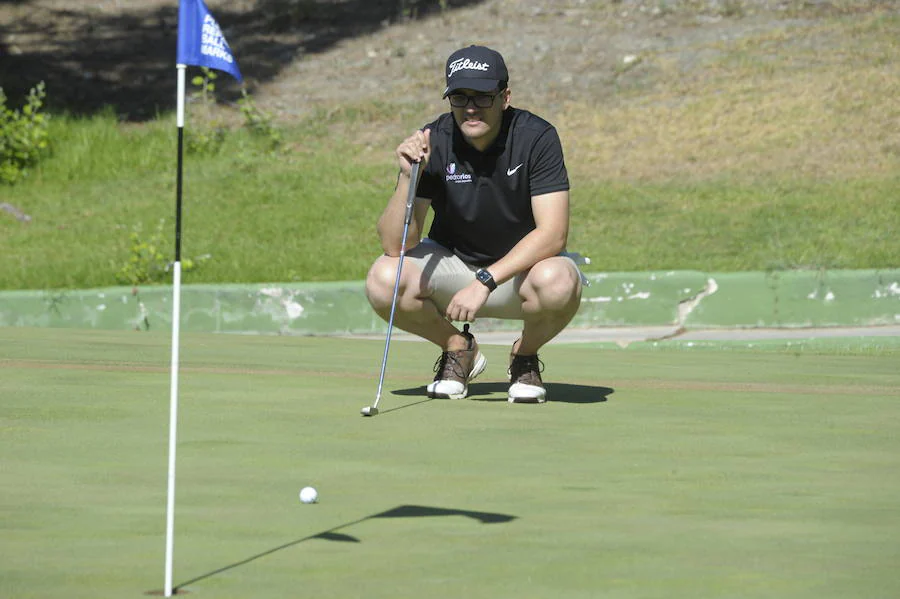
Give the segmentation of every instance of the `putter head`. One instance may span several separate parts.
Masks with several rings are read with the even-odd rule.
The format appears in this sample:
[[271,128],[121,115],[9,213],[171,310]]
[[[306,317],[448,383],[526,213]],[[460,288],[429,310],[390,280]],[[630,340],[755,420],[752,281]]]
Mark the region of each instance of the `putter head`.
[[374,416],[378,414],[378,409],[372,406],[368,406],[361,409],[361,415],[367,417]]

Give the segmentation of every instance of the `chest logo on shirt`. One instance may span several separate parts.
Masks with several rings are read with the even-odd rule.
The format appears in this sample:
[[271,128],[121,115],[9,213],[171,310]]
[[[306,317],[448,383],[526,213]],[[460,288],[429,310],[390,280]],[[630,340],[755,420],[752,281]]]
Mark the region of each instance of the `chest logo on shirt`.
[[520,163],[520,164],[513,168],[508,168],[507,171],[507,176],[511,176],[515,174],[524,164],[525,163]]
[[456,163],[450,163],[446,168],[446,182],[459,183],[472,183],[472,175],[468,173],[457,173],[457,167]]

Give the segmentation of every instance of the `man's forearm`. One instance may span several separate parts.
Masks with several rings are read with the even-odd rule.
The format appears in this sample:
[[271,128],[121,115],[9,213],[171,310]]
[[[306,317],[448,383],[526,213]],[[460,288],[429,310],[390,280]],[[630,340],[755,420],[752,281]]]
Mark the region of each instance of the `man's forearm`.
[[[405,222],[406,201],[409,193],[410,177],[400,172],[396,188],[380,218],[377,224],[377,230],[383,248],[386,254],[393,256],[399,256],[401,247],[403,230]],[[409,239],[418,239],[419,235],[417,219],[412,219],[407,236],[407,246],[409,246]]]
[[543,230],[539,228],[532,231],[524,237],[502,258],[493,264],[487,267],[498,285],[530,268],[542,260],[557,255],[566,248],[566,235],[552,230]]

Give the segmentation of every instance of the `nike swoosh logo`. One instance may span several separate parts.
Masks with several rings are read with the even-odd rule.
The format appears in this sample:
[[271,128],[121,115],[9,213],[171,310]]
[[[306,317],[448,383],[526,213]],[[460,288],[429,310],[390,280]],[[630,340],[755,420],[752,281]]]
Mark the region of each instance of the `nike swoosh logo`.
[[522,163],[517,166],[511,169],[507,169],[507,175],[510,176],[514,175],[523,165],[525,163]]

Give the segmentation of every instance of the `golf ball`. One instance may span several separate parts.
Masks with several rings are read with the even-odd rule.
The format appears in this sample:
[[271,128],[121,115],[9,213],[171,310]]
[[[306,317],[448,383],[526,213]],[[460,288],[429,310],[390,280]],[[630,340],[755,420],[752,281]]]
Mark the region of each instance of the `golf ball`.
[[299,494],[300,501],[306,504],[316,503],[318,499],[318,495],[317,491],[314,487],[309,486],[302,488]]

